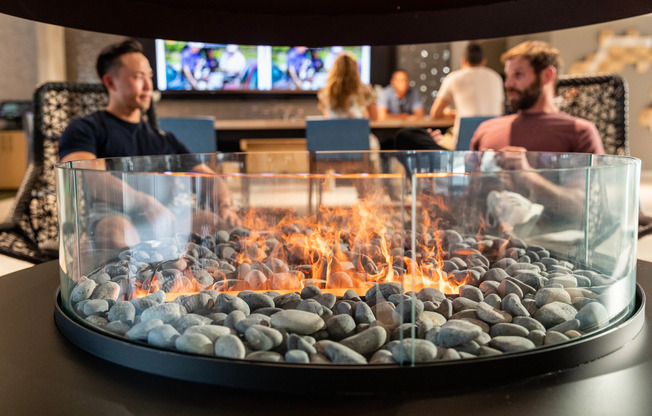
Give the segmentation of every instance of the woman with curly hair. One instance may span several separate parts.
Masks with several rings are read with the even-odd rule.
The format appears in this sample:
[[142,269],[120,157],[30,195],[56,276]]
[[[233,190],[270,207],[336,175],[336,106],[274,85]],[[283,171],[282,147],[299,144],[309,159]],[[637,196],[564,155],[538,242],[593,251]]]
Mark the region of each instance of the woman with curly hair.
[[373,120],[377,120],[376,96],[369,86],[361,82],[358,70],[358,65],[355,57],[350,51],[343,51],[335,60],[327,78],[326,85],[318,92],[319,106],[324,116],[332,118],[361,118],[365,117]]

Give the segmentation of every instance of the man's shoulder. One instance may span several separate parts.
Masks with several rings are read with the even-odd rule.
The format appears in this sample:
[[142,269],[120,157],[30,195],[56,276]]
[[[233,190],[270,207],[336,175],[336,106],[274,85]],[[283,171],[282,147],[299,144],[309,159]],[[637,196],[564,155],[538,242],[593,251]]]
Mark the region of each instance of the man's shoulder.
[[513,123],[517,117],[517,114],[509,114],[506,115],[490,118],[480,123],[476,129],[475,134],[479,136],[502,134],[505,128]]
[[579,117],[574,116],[564,112],[558,111],[560,112],[552,113],[548,116],[550,117],[559,120],[559,121],[575,125],[577,129],[596,129],[595,125],[592,121]]
[[518,117],[518,114],[509,114],[500,116],[489,118],[480,124],[486,127],[487,126],[494,126],[506,124],[511,123]]
[[106,119],[106,111],[102,110],[99,110],[94,112],[78,118],[71,120],[67,126],[66,130],[78,129],[79,128],[100,126],[103,125]]
[[391,85],[385,87],[380,91],[379,96],[379,101],[388,100],[392,97],[396,96],[394,89]]
[[390,94],[394,93],[394,89],[391,85],[387,85],[381,89],[381,93],[384,94]]

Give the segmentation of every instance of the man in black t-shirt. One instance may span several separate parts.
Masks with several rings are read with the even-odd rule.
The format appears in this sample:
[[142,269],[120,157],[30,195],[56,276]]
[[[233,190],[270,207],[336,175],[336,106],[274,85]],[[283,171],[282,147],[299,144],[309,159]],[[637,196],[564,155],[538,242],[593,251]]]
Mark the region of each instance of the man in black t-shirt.
[[[136,40],[129,40],[104,48],[97,60],[97,72],[108,92],[109,102],[106,108],[81,119],[73,121],[63,133],[59,143],[59,157],[62,162],[101,158],[189,153],[187,147],[177,140],[174,135],[153,129],[149,123],[143,122],[142,115],[150,107],[153,89],[152,80],[152,68],[143,53],[142,46]],[[133,223],[129,214],[119,210],[127,205],[153,227],[174,223],[175,219],[171,211],[151,195],[129,186],[114,175],[91,175],[89,181],[90,198],[94,203],[105,202],[105,209],[95,209],[103,215],[95,219],[89,226],[95,242],[100,248],[119,248],[137,244],[141,239],[138,228]],[[192,225],[194,230],[203,229],[209,231],[216,227],[238,223],[238,219],[231,207],[230,191],[208,166],[198,163],[190,171],[210,175],[207,181],[213,184],[212,194],[215,198],[213,212],[201,212],[202,221],[196,218]]]

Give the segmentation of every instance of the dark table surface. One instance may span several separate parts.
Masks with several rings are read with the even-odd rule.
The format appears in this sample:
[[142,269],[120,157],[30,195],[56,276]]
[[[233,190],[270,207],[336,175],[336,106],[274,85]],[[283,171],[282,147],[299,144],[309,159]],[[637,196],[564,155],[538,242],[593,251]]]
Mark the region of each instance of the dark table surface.
[[[641,333],[617,351],[595,361],[562,371],[516,380],[507,384],[492,383],[492,374],[469,375],[486,379],[485,387],[452,391],[413,394],[403,393],[376,395],[326,395],[320,393],[319,380],[307,378],[306,382],[315,385],[314,394],[292,395],[239,390],[187,382],[141,372],[102,360],[73,345],[58,331],[53,318],[56,291],[59,285],[58,262],[50,262],[0,277],[0,412],[4,415],[155,415],[215,414],[220,415],[379,415],[438,415],[455,414],[502,415],[652,415],[652,309],[650,303],[645,304],[645,319]],[[638,262],[638,282],[646,294],[652,293],[652,263]]]

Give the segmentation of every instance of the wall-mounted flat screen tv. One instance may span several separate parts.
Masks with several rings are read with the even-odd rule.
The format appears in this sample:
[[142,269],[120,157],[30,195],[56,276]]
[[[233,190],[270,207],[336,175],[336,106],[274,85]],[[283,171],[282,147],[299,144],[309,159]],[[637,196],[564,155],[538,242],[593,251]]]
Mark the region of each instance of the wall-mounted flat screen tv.
[[316,48],[301,46],[277,46],[221,44],[155,39],[157,89],[163,92],[217,92],[221,91],[268,92],[313,92],[322,88],[325,84],[328,72],[336,56],[344,50],[351,51],[357,58],[361,79],[365,83],[370,83],[370,46],[336,46]]

